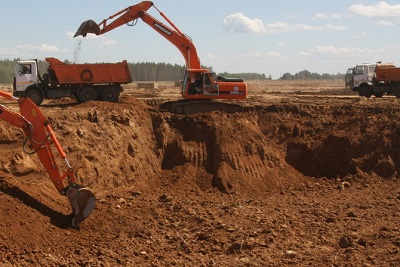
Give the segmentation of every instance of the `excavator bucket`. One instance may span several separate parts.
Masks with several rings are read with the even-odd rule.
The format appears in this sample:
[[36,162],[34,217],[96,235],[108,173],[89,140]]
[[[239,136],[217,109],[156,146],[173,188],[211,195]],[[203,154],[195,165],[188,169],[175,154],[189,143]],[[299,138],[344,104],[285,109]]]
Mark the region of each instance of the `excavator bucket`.
[[74,36],[74,38],[79,36],[80,35],[84,36],[85,38],[88,33],[93,33],[97,35],[99,34],[100,28],[96,22],[92,20],[86,20],[88,21],[84,21],[80,26]]
[[89,189],[85,187],[78,185],[74,184],[74,185],[69,186],[65,193],[69,200],[72,206],[73,213],[72,224],[73,227],[78,228],[81,222],[85,220],[92,212],[95,206],[95,196],[93,192]]

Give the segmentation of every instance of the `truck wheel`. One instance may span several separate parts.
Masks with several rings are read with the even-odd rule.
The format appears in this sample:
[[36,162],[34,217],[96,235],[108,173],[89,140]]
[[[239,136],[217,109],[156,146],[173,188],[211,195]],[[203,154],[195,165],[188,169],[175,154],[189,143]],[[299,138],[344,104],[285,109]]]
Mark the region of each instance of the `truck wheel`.
[[118,102],[119,97],[119,93],[118,89],[114,86],[108,86],[104,88],[101,93],[101,100],[103,101],[114,102]]
[[372,94],[372,90],[368,87],[367,86],[363,86],[359,88],[359,96],[365,96],[366,98],[370,98]]
[[97,94],[95,90],[91,87],[84,87],[79,93],[78,97],[77,99],[79,103],[83,103],[85,102],[97,100]]
[[374,96],[378,98],[383,97],[384,93],[380,92],[374,92]]
[[40,106],[43,101],[44,98],[40,90],[35,88],[34,89],[30,89],[26,94],[26,98],[28,98],[34,103],[38,106]]

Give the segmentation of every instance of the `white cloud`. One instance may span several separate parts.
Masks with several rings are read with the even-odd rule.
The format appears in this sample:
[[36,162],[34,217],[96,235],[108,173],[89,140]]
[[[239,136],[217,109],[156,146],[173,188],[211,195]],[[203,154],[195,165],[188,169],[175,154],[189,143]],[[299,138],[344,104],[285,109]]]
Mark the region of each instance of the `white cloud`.
[[394,24],[394,23],[387,21],[383,20],[379,20],[376,24],[380,26],[390,27],[395,25]]
[[43,44],[41,45],[40,46],[38,51],[41,52],[49,52],[56,53],[61,51],[58,47],[54,45]]
[[331,55],[348,55],[371,53],[371,49],[367,48],[355,48],[345,47],[325,46],[317,46],[316,48],[305,51],[300,52],[300,55],[305,56],[309,56],[317,54],[322,55],[320,54]]
[[17,48],[25,50],[29,52],[36,52],[55,53],[63,53],[67,51],[63,50],[62,50],[57,47],[58,46],[53,45],[43,44],[35,46],[26,44],[22,44],[24,45],[18,45]]
[[313,19],[328,19],[329,17],[329,16],[323,13],[318,13],[314,15]]
[[290,24],[281,22],[277,22],[275,23],[271,23],[267,24],[266,28],[266,32],[271,33],[279,33],[295,31],[311,31],[312,29],[312,27],[304,24]]
[[391,5],[385,2],[386,1],[382,1],[375,5],[368,5],[358,4],[350,6],[348,10],[349,12],[350,13],[356,16],[364,17],[369,18],[400,18],[400,4]]
[[267,52],[266,55],[267,58],[284,58],[285,56],[280,53],[273,51],[269,51],[271,52]]
[[75,37],[73,37],[75,33],[71,32],[73,31],[68,31],[67,34],[68,39],[86,40],[90,40],[95,41],[96,44],[103,46],[113,46],[117,45],[117,41],[109,39],[108,39],[103,35],[98,35],[100,36],[90,33],[86,35],[88,36],[84,37],[80,36],[73,38]]
[[333,13],[331,16],[332,18],[337,19],[341,19],[341,15],[336,13]]
[[265,53],[257,51],[253,51],[255,52],[248,53],[244,55],[244,57],[249,58],[261,59],[266,58],[281,58],[285,57],[283,55],[279,53],[274,51],[270,51]]
[[316,27],[316,30],[321,30],[338,31],[345,31],[349,30],[349,28],[345,26],[337,26],[329,24],[326,25],[322,27]]
[[336,13],[333,13],[329,15],[322,13],[319,13],[315,14],[312,18],[312,19],[317,20],[324,20],[333,18],[334,19],[340,19],[341,17],[341,15]]
[[99,36],[91,33],[87,34],[87,35],[88,36],[84,37],[80,35],[76,37],[74,37],[75,33],[71,31],[67,31],[67,35],[68,39],[96,39],[103,38],[103,36]]
[[18,55],[18,51],[13,48],[8,48],[0,47],[0,56],[3,57],[14,57]]
[[228,16],[224,19],[224,27],[225,31],[232,33],[263,33],[265,32],[265,28],[263,22],[259,19],[251,19],[243,15],[243,13],[236,13]]
[[329,24],[328,24],[324,26],[312,26],[304,24],[291,24],[279,22],[275,23],[273,23],[267,24],[266,28],[266,32],[271,33],[279,33],[297,31],[321,31],[325,30],[332,31],[344,31],[349,30],[349,28],[344,26],[336,26]]

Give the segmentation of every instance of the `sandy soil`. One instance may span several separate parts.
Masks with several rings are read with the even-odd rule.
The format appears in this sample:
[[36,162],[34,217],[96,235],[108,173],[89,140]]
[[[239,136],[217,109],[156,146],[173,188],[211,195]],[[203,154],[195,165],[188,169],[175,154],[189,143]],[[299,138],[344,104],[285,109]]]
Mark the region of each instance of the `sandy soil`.
[[[46,101],[41,109],[50,120],[58,138],[64,148],[80,182],[93,189],[97,198],[96,209],[78,230],[68,227],[70,207],[66,199],[58,194],[35,156],[22,152],[23,135],[20,130],[0,122],[0,266],[336,266],[400,266],[400,191],[399,187],[400,153],[400,101],[392,96],[361,98],[346,89],[342,81],[261,82],[249,81],[250,95],[248,100],[240,102],[245,108],[243,112],[230,114],[219,112],[185,115],[170,114],[157,108],[162,102],[179,98],[179,90],[170,83],[158,83],[155,90],[127,87],[119,103],[92,102],[78,105],[72,100]],[[8,101],[0,102],[15,110],[17,105]]]

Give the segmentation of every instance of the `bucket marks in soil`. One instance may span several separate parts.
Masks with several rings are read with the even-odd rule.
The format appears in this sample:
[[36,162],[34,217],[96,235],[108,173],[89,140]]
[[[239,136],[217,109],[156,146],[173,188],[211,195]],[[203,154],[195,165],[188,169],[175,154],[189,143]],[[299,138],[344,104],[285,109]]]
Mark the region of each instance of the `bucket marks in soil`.
[[[212,185],[222,192],[228,192],[239,190],[243,187],[248,191],[265,189],[267,185],[273,184],[268,181],[272,176],[274,180],[277,175],[270,175],[270,170],[277,166],[284,168],[280,159],[281,155],[275,145],[267,142],[251,115],[235,114],[209,113],[205,115],[181,116],[161,115],[153,118],[153,126],[157,147],[160,152],[162,170],[172,170],[188,164],[212,176]],[[291,179],[290,175],[282,179]]]

